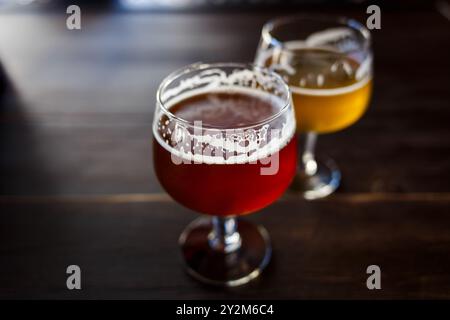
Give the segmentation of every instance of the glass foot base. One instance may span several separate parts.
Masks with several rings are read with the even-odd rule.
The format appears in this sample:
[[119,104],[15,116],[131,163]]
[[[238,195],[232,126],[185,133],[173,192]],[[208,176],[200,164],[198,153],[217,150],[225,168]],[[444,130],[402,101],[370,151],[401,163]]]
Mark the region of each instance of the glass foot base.
[[317,166],[316,173],[312,175],[308,175],[303,171],[298,171],[290,187],[291,192],[302,194],[305,199],[310,200],[323,198],[334,192],[338,187],[340,183],[341,177],[340,171],[335,163],[332,159],[320,160],[322,159],[316,159]]
[[189,224],[180,236],[179,241],[187,268],[189,274],[198,280],[207,284],[230,287],[242,285],[259,276],[261,272],[267,265],[271,256],[271,248],[269,235],[263,227],[254,225],[243,220],[237,219],[237,229],[241,238],[241,244],[240,248],[233,252],[227,253],[212,249],[209,244],[208,236],[212,230],[211,218],[205,217],[200,217]]

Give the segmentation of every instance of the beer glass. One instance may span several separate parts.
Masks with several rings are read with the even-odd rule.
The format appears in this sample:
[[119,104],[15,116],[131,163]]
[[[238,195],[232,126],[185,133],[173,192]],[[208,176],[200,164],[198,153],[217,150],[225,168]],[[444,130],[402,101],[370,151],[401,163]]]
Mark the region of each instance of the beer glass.
[[318,15],[294,16],[280,18],[270,21],[264,25],[260,42],[255,59],[257,65],[269,67],[279,73],[290,86],[297,122],[297,134],[303,133],[305,144],[299,156],[299,169],[291,188],[308,199],[322,198],[330,194],[339,186],[341,175],[334,161],[328,158],[318,158],[315,154],[315,146],[318,134],[332,133],[343,129],[353,124],[364,114],[370,98],[372,85],[372,57],[369,31],[355,20]]
[[153,125],[153,151],[155,172],[162,186],[173,199],[184,206],[204,215],[192,222],[180,236],[179,243],[189,274],[201,281],[214,285],[235,286],[243,284],[258,276],[270,259],[271,249],[268,233],[265,229],[238,218],[266,207],[280,197],[295,177],[297,158],[295,127],[295,118],[288,86],[279,75],[264,68],[234,63],[193,64],[168,76],[159,87]]

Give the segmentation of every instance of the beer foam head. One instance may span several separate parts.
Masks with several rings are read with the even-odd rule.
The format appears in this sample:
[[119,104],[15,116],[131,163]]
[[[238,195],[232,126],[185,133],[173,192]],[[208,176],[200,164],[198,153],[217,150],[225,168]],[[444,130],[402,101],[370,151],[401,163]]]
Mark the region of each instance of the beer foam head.
[[[190,66],[169,76],[160,86],[157,96],[157,106],[153,126],[153,132],[157,142],[172,154],[172,160],[213,164],[232,164],[252,162],[267,157],[283,148],[291,139],[295,131],[295,121],[288,87],[280,76],[266,69],[257,67],[225,63],[226,64],[204,65],[199,64]],[[179,117],[170,110],[189,98],[210,93],[216,93],[229,94],[236,93],[247,97],[251,97],[273,107],[273,111],[264,118],[253,122],[249,114],[230,103],[205,103],[202,107],[218,116],[228,117],[232,116],[243,121],[244,125],[228,123],[224,128],[196,121],[195,108],[190,111],[189,117]]]
[[304,41],[299,40],[286,42],[282,47],[275,47],[259,52],[256,60],[258,64],[264,65],[269,63],[271,68],[280,74],[289,85],[292,93],[296,93],[309,95],[326,96],[340,95],[355,91],[364,86],[372,79],[372,55],[370,53],[360,53],[356,52],[348,55],[326,45],[326,41],[333,36],[341,33],[345,35],[347,29],[341,29],[337,28],[313,34]]
[[[165,105],[168,110],[187,99],[207,93],[238,93],[269,102],[277,111],[268,118],[251,125],[226,128],[214,128],[200,121],[186,122],[178,120],[164,114],[160,114],[154,123],[153,132],[156,139],[172,156],[177,161],[187,163],[191,162],[213,164],[237,164],[250,163],[267,157],[283,148],[291,139],[295,132],[295,119],[292,109],[287,110],[277,117],[272,118],[285,107],[285,102],[281,98],[262,91],[249,88],[233,87],[217,87],[212,92],[209,87],[194,90],[187,93],[181,93]],[[213,104],[213,108],[224,108],[228,110],[215,110],[218,116],[227,111],[234,112],[233,106],[224,104]]]

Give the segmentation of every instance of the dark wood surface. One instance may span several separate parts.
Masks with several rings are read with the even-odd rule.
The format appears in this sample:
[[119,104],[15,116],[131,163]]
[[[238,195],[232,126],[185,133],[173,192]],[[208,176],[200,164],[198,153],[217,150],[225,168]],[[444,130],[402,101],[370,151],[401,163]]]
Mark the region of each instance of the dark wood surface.
[[[234,289],[209,288],[195,282],[185,274],[176,241],[184,226],[198,215],[169,200],[153,174],[151,148],[151,123],[157,85],[168,73],[184,65],[198,61],[252,61],[259,38],[260,27],[273,13],[250,14],[227,13],[153,14],[83,13],[82,31],[66,31],[64,13],[0,13],[0,57],[2,77],[0,120],[0,166],[1,180],[0,213],[0,298],[428,298],[450,298],[450,170],[449,21],[434,9],[423,11],[382,12],[382,30],[373,32],[375,57],[375,89],[369,111],[356,125],[339,133],[319,137],[319,151],[333,156],[343,171],[343,184],[336,194],[322,201],[308,202],[290,195],[248,219],[264,224],[271,234],[275,251],[272,262],[261,278],[246,286]],[[65,268],[71,264],[81,265],[83,278],[82,291],[67,291]],[[366,266],[378,264],[382,271],[382,291],[366,290]],[[364,19],[364,11],[338,12]]]

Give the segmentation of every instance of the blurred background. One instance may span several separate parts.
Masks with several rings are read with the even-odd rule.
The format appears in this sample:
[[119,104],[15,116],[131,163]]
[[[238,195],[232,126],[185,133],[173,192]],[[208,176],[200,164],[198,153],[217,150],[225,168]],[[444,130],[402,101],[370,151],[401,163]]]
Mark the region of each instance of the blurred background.
[[[185,224],[197,215],[170,201],[157,182],[152,168],[151,127],[157,87],[163,78],[176,69],[193,62],[252,61],[259,41],[261,26],[272,17],[295,13],[327,13],[352,17],[364,23],[368,17],[366,9],[373,1],[251,0],[105,0],[100,1],[0,0],[0,255],[5,262],[0,267],[0,297],[73,297],[65,288],[65,266],[75,261],[88,270],[86,289],[79,297],[113,297],[180,298],[227,297],[229,293],[208,290],[190,281],[184,274],[178,256],[176,238]],[[367,297],[367,290],[354,285],[365,281],[364,266],[373,258],[386,267],[388,284],[383,297],[450,297],[449,225],[450,181],[450,98],[449,94],[450,46],[449,6],[447,1],[376,1],[381,9],[381,30],[372,31],[375,62],[373,97],[368,111],[358,123],[346,130],[319,138],[318,149],[334,157],[342,170],[343,182],[335,196],[313,203],[291,198],[264,210],[260,218],[273,235],[277,256],[264,279],[248,288],[233,292],[234,297],[326,298]],[[68,30],[66,8],[73,3],[81,7],[81,30]],[[299,252],[289,244],[299,240]]]
[[[219,1],[171,0],[61,1],[2,0],[0,8],[0,60],[2,67],[2,146],[1,169],[3,194],[62,194],[160,192],[153,175],[149,153],[150,127],[157,86],[166,75],[180,67],[198,61],[253,61],[263,23],[273,16],[298,12],[324,12],[351,16],[363,22],[367,19],[366,8],[370,3],[366,1],[267,1],[223,0]],[[448,101],[447,88],[439,84],[448,82],[448,19],[444,16],[448,10],[445,2],[423,1],[385,1],[379,3],[382,10],[382,29],[373,32],[375,56],[375,93],[372,106],[360,124],[365,130],[350,129],[321,139],[319,146],[332,155],[343,158],[336,160],[343,165],[344,176],[361,176],[361,171],[368,179],[343,182],[342,191],[438,191],[449,182],[430,178],[438,170],[421,161],[430,152],[417,152],[413,158],[407,148],[416,148],[428,135],[427,126],[447,128],[441,115]],[[406,125],[419,141],[397,144],[396,161],[384,154],[374,154],[375,150],[342,150],[336,141],[368,141],[363,135],[387,127],[391,136],[401,132]],[[65,9],[71,4],[78,4],[82,12],[82,30],[67,30]],[[389,172],[380,162],[395,167]],[[350,173],[344,165],[353,160]],[[423,172],[421,178],[413,179],[417,172]],[[444,57],[444,62],[436,59],[436,55]],[[413,114],[419,123],[411,123]],[[358,153],[358,161],[351,156]],[[368,163],[372,169],[367,173]],[[382,117],[388,111],[389,117]]]

